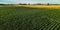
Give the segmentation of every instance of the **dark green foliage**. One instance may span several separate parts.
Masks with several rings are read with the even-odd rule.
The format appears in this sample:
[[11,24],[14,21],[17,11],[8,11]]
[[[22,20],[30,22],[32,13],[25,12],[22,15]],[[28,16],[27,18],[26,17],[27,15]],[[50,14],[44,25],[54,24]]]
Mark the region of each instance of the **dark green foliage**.
[[20,7],[0,7],[0,30],[56,30],[54,29],[58,30],[57,29],[59,30],[60,28],[60,9],[54,9],[50,8],[52,9],[48,8],[50,9],[44,8],[39,8],[41,9],[34,8]]

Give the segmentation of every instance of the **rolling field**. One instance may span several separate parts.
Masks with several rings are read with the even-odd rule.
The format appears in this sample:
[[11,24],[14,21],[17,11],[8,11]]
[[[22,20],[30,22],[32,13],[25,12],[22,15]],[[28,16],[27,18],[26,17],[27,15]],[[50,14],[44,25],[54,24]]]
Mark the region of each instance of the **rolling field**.
[[17,6],[12,6],[10,7],[0,7],[0,30],[60,30],[60,9],[58,8],[59,9],[51,8],[33,8],[29,7]]
[[53,8],[57,9],[60,8],[60,5],[19,5],[17,6],[22,6],[34,8]]

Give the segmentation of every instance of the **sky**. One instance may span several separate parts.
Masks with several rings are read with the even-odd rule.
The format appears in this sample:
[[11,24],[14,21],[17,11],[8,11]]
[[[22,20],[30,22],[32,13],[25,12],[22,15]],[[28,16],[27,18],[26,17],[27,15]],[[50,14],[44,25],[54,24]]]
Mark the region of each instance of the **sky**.
[[60,0],[0,0],[0,4],[13,4],[24,3],[41,3],[46,4],[47,3],[56,4],[60,4]]

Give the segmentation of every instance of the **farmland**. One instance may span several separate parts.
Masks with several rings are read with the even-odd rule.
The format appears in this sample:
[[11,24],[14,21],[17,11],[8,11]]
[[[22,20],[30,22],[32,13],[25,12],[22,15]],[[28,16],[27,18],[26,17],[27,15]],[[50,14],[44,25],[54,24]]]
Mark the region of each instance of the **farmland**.
[[19,5],[17,6],[22,6],[34,8],[56,8],[54,9],[60,8],[60,5],[48,5],[44,4],[46,5]]
[[[6,6],[8,7],[4,6],[6,7],[0,7],[0,30],[60,30],[60,9],[58,8],[44,8],[46,7],[42,8],[41,7],[35,8],[36,7],[32,8],[33,6],[32,7],[30,6],[31,7],[27,6],[26,7],[24,6]],[[55,6],[54,5],[54,7],[55,7]],[[58,7],[59,7],[59,6],[58,5]]]

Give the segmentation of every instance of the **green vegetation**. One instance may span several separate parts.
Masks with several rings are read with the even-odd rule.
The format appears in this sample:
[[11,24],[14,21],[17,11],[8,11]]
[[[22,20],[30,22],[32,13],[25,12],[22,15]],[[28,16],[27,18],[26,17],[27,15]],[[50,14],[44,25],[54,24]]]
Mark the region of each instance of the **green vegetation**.
[[48,8],[43,8],[37,9],[39,8],[34,8],[20,7],[0,7],[0,30],[60,30],[60,9],[55,9],[51,8],[50,10],[50,8],[46,9]]

